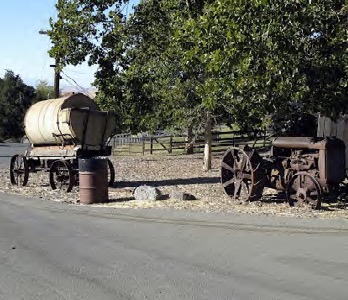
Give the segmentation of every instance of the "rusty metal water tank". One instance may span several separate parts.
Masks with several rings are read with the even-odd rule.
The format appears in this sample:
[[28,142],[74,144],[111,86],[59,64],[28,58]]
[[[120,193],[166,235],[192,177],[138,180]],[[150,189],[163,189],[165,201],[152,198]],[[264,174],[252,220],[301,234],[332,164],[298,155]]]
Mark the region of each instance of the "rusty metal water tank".
[[107,202],[108,198],[108,161],[106,157],[92,157],[90,158],[80,158],[78,162],[79,164],[79,183],[80,203],[85,204],[91,204],[96,203]]

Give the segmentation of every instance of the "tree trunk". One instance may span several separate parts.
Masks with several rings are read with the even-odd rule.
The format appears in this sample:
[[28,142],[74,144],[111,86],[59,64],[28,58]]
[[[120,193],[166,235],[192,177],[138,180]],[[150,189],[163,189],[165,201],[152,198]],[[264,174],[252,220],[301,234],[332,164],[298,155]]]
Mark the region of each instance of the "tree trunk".
[[204,155],[203,170],[206,171],[207,171],[211,169],[212,154],[212,119],[211,114],[209,111],[206,116],[205,131],[204,137],[205,139]]
[[186,154],[193,154],[194,152],[194,142],[193,127],[194,126],[190,125],[188,127],[187,137],[186,150]]

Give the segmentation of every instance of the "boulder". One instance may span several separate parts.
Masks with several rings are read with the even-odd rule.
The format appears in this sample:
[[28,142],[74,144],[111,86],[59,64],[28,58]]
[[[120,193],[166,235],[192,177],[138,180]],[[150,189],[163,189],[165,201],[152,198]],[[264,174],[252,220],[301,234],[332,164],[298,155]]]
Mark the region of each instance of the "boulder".
[[182,200],[186,200],[184,201],[191,200],[196,200],[196,197],[194,195],[187,193],[179,191],[173,191],[175,192],[171,192],[169,196],[171,199]]
[[134,191],[133,195],[135,199],[135,200],[144,201],[152,201],[159,200],[161,197],[161,193],[159,189],[157,188],[145,185],[144,185],[137,187]]

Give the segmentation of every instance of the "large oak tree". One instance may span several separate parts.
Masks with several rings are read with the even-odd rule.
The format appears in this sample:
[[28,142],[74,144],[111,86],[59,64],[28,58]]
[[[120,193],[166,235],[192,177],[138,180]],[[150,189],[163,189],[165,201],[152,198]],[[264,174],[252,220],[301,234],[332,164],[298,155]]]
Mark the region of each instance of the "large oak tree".
[[[51,22],[50,36],[53,44],[50,54],[59,59],[62,67],[68,64],[78,64],[86,59],[91,63],[99,66],[95,83],[99,90],[98,99],[104,107],[116,111],[119,115],[119,128],[138,130],[168,127],[193,128],[205,128],[208,152],[210,152],[209,133],[213,121],[239,124],[240,128],[251,129],[265,124],[265,115],[276,114],[286,116],[295,111],[323,114],[334,117],[347,110],[347,43],[348,13],[347,0],[297,0],[253,0],[249,1],[229,0],[148,0],[140,1],[130,18],[126,16],[124,7],[129,2],[112,0],[106,1],[59,0],[57,5],[58,19]],[[210,168],[208,159],[204,167]]]

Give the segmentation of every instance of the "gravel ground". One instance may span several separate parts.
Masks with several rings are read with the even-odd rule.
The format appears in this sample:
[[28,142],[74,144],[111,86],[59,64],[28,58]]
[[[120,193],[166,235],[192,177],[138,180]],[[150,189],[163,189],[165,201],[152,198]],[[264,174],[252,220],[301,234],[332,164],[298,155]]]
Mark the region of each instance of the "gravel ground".
[[[344,204],[323,204],[322,210],[313,210],[309,207],[291,208],[279,198],[275,190],[265,189],[262,201],[243,203],[233,200],[225,194],[219,182],[219,165],[222,157],[213,157],[212,170],[205,173],[202,169],[202,155],[192,155],[190,156],[155,156],[133,157],[120,157],[112,158],[116,171],[116,181],[113,187],[109,189],[109,201],[102,204],[96,204],[92,206],[104,206],[124,208],[154,208],[194,210],[209,213],[209,212],[240,213],[291,216],[301,218],[348,218],[348,206]],[[12,186],[9,182],[9,171],[3,168],[0,172],[0,190],[7,193],[37,197],[47,200],[59,201],[74,204],[79,203],[79,196],[78,187],[74,187],[72,193],[64,193],[60,191],[52,191],[49,185],[48,173],[44,172],[30,174],[28,185],[24,187]],[[159,188],[163,195],[162,200],[152,201],[135,201],[132,193],[136,187],[144,184]],[[169,194],[174,191],[179,191],[194,195],[197,200],[178,200],[169,198]]]

